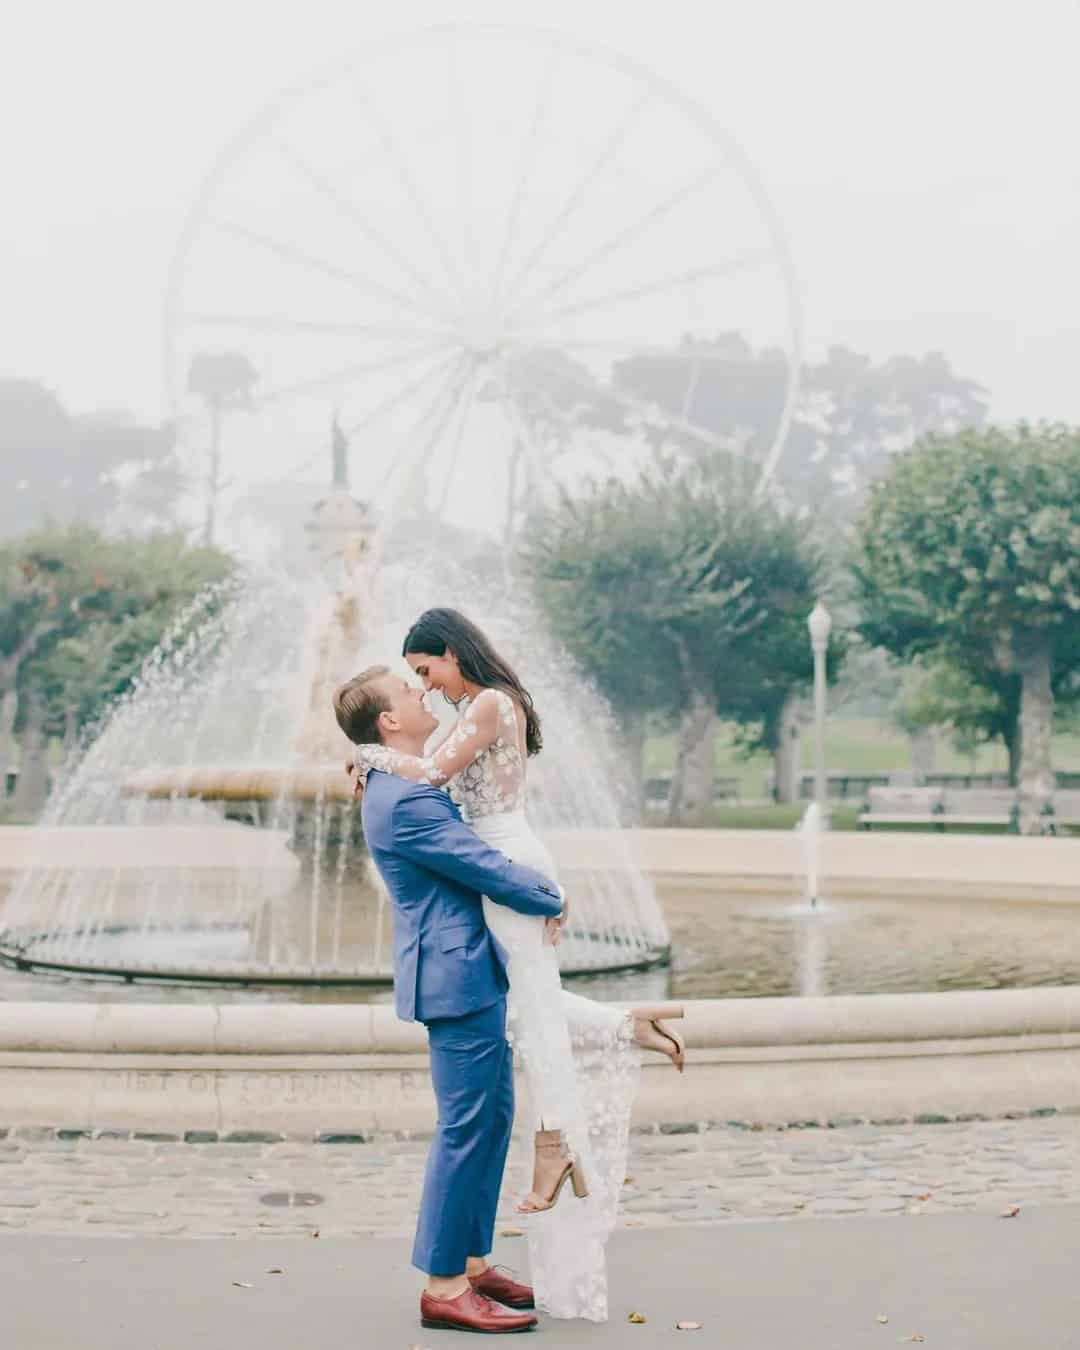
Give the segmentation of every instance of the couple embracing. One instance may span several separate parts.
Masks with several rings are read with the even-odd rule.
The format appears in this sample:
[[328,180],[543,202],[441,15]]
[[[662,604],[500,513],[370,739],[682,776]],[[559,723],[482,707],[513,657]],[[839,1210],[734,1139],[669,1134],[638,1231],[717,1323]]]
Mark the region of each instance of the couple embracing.
[[[550,854],[526,819],[526,762],[542,748],[541,723],[527,689],[477,626],[452,609],[427,610],[408,631],[402,650],[419,686],[381,666],[364,671],[335,691],[334,706],[339,726],[357,748],[349,768],[362,805],[365,838],[393,901],[395,1003],[398,1017],[426,1024],[439,1118],[427,1165],[412,1262],[429,1277],[420,1301],[423,1326],[496,1333],[532,1330],[537,1307],[555,1317],[603,1321],[607,1315],[605,1242],[615,1222],[642,1049],[656,1050],[683,1070],[683,1040],[659,1019],[683,1015],[678,1007],[621,1008],[574,995],[561,987],[556,951],[568,911]],[[535,1149],[532,1189],[517,1207],[527,1220],[532,1288],[487,1265],[514,1114],[514,1056],[524,1074]],[[426,743],[438,724],[424,702],[429,690],[439,690],[458,708],[458,722],[437,748],[425,754]]]

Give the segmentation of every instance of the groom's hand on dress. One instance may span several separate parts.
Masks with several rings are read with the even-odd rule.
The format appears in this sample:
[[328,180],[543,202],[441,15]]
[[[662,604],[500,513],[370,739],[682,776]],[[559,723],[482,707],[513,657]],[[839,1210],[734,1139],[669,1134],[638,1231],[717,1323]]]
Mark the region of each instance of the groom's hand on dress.
[[363,779],[359,772],[358,767],[352,759],[346,761],[345,768],[350,780],[354,799],[358,802],[362,799],[364,787]]
[[545,920],[545,940],[553,946],[558,946],[561,940],[563,929],[568,919],[569,905],[564,892],[560,892],[562,896],[563,906],[562,910],[558,916],[550,917]]

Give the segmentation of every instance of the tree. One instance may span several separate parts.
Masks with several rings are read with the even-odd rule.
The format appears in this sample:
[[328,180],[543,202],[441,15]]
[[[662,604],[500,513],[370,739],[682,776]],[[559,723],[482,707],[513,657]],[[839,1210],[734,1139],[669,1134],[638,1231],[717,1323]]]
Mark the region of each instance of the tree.
[[253,389],[260,376],[245,354],[234,352],[214,353],[200,352],[193,356],[189,368],[187,386],[189,392],[202,398],[207,406],[210,425],[210,439],[203,538],[204,546],[211,547],[214,542],[219,499],[225,485],[222,475],[222,429],[224,418],[228,412],[240,409],[250,409],[253,404]]
[[813,590],[814,564],[798,526],[754,490],[756,475],[727,460],[707,464],[661,465],[634,482],[608,481],[579,502],[565,496],[559,507],[534,518],[525,557],[550,624],[610,700],[630,743],[639,748],[648,716],[675,718],[679,728],[679,748],[669,807],[670,823],[700,823],[712,800],[717,711],[738,708],[748,719],[765,720],[772,712],[778,686],[788,688],[807,671],[805,632],[799,633],[797,654],[790,637],[805,620]]
[[[821,553],[806,524],[769,506],[761,506],[755,519],[749,519],[740,537],[741,565],[752,579],[752,593],[764,619],[733,644],[726,663],[716,671],[716,705],[719,715],[738,724],[737,738],[746,752],[765,751],[773,757],[773,779],[778,800],[790,802],[798,799],[800,705],[813,679],[813,654],[807,626],[808,615],[825,587]],[[839,625],[830,640],[826,663],[826,679],[836,680],[848,647],[845,631]]]
[[232,565],[222,553],[189,547],[178,533],[112,538],[86,526],[40,531],[0,546],[0,702],[7,719],[0,731],[0,758],[8,758],[12,730],[19,731],[22,749],[16,810],[28,815],[41,805],[46,776],[45,757],[50,736],[63,736],[70,746],[80,731],[98,719],[111,699],[123,692],[180,609],[207,585],[226,576]]
[[[848,519],[861,505],[870,484],[885,471],[893,454],[930,432],[952,434],[967,426],[981,424],[986,414],[986,393],[974,382],[956,374],[942,353],[929,353],[922,357],[894,356],[876,365],[869,357],[842,347],[832,347],[824,360],[804,365],[799,398],[776,471],[775,481],[789,505],[813,513],[825,510]],[[635,356],[617,363],[612,376],[615,387],[715,436],[717,444],[760,461],[777,435],[786,392],[788,359],[776,348],[755,349],[739,333],[726,333],[709,340],[686,340],[669,352]],[[671,426],[666,440],[691,455],[712,452],[700,437],[689,437]]]
[[137,510],[143,519],[167,520],[178,494],[178,475],[171,427],[144,427],[123,412],[104,412],[78,417],[71,416],[52,392],[34,380],[0,379],[0,456],[5,470],[5,491],[0,496],[0,537],[19,533],[47,522],[60,523],[76,520],[101,526],[111,525],[125,511]]
[[1080,667],[1080,432],[1061,425],[973,430],[950,438],[932,437],[892,463],[888,474],[874,489],[858,527],[858,548],[854,569],[865,637],[905,660],[920,656],[943,657],[996,699],[977,713],[986,727],[995,716],[1011,749],[1018,743],[1021,830],[1036,833],[1053,788],[1050,752],[1055,690],[1065,700],[1076,697]]
[[643,754],[648,718],[656,712],[674,714],[675,696],[670,677],[670,656],[649,611],[655,600],[654,584],[675,566],[670,540],[645,527],[647,513],[632,487],[610,483],[578,501],[564,492],[557,506],[535,514],[529,521],[521,556],[550,629],[607,698],[616,717],[632,771],[639,811],[643,804]]

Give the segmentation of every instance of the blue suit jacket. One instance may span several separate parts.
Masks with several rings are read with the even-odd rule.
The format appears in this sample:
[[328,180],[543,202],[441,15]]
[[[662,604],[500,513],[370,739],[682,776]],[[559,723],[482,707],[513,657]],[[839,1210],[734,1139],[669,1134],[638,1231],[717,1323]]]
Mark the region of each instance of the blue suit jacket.
[[483,921],[482,895],[527,915],[554,916],[562,911],[562,896],[557,886],[539,872],[515,864],[468,829],[450,798],[439,789],[374,770],[368,776],[362,806],[364,836],[394,904],[393,943],[395,1006],[399,1018],[424,1022],[467,1015],[493,1005],[507,990],[506,955]]

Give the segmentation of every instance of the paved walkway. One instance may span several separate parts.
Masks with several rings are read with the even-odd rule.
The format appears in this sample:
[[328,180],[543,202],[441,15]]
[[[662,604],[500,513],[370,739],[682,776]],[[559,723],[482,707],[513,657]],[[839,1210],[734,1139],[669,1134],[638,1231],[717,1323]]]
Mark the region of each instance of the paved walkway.
[[[714,1225],[746,1220],[920,1214],[968,1211],[995,1218],[1005,1207],[1080,1203],[1080,1117],[1054,1116],[1014,1120],[754,1132],[729,1127],[697,1133],[634,1134],[620,1226],[631,1229]],[[151,1137],[60,1138],[53,1132],[18,1131],[0,1139],[0,1234],[220,1237],[309,1236],[317,1230],[323,1237],[402,1236],[412,1231],[427,1141],[381,1138],[370,1143],[258,1142],[198,1143]],[[500,1230],[518,1230],[511,1191],[523,1181],[524,1153],[516,1143],[501,1212]]]
[[[615,1233],[610,1246],[611,1318],[603,1325],[543,1321],[533,1345],[559,1350],[685,1350],[888,1350],[924,1344],[928,1350],[1075,1350],[1080,1326],[1080,1288],[1074,1267],[1080,1209],[1061,1207],[1030,1211],[1008,1221],[981,1214],[938,1215],[912,1220],[862,1218]],[[418,1277],[407,1267],[407,1243],[368,1238],[276,1241],[128,1242],[0,1235],[0,1336],[12,1350],[291,1350],[437,1350],[462,1343],[458,1334],[421,1329],[416,1312]],[[514,1261],[522,1249],[504,1241],[498,1259]],[[700,1332],[677,1331],[680,1319],[702,1323]],[[647,1320],[630,1325],[631,1311]]]

